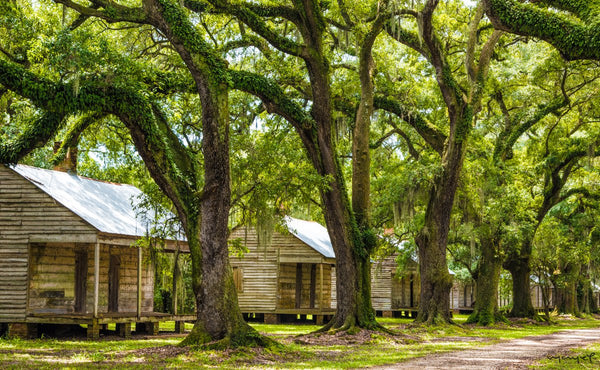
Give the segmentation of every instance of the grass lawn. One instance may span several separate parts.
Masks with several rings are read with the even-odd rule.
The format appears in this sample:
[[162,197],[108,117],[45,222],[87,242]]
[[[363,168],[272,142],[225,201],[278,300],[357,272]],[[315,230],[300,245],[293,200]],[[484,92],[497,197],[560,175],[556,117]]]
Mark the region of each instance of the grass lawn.
[[600,355],[600,343],[598,344],[594,344],[584,348],[574,349],[561,356],[552,356],[549,358],[542,360],[539,365],[533,366],[531,368],[542,369],[591,369],[599,367]]
[[[569,328],[587,328],[600,326],[600,321],[591,318],[581,319],[557,318],[553,324],[541,324],[529,322],[517,322],[510,325],[502,324],[489,328],[484,328],[459,325],[429,328],[412,326],[410,319],[379,319],[383,325],[399,333],[395,336],[365,332],[354,336],[343,335],[303,336],[317,329],[316,325],[283,325],[251,324],[259,331],[273,337],[284,345],[278,350],[248,349],[219,351],[176,347],[184,335],[164,334],[153,337],[135,336],[127,341],[115,336],[104,337],[99,341],[89,341],[84,338],[70,339],[40,339],[34,340],[0,339],[0,364],[3,369],[42,368],[81,368],[89,367],[114,368],[208,368],[319,368],[328,369],[351,368],[389,364],[434,352],[457,350],[481,346],[502,340],[534,335],[542,335]],[[576,353],[586,354],[600,351],[600,344]],[[173,322],[161,326],[161,331],[173,330]],[[568,367],[555,363],[553,368],[571,368],[577,362],[570,362]],[[467,316],[458,316],[454,319],[458,324],[463,323]]]

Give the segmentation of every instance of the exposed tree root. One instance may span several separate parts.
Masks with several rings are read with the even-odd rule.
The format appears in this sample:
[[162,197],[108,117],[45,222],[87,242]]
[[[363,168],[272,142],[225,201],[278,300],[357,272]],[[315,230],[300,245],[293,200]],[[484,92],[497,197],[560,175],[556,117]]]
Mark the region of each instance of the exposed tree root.
[[362,320],[361,324],[355,316],[348,316],[343,322],[336,314],[328,323],[313,333],[314,334],[323,333],[334,334],[344,331],[351,335],[359,332],[363,329],[373,331],[394,335],[397,333],[383,326],[376,321],[374,316],[372,320]]
[[213,338],[204,328],[202,324],[197,322],[191,332],[179,345],[182,346],[199,346],[206,349],[214,349],[221,350],[230,348],[249,347],[261,347],[275,349],[281,347],[281,344],[274,340],[261,334],[246,323],[242,323],[238,325],[232,330],[228,332],[221,338]]
[[431,314],[423,314],[419,313],[418,317],[415,319],[415,323],[430,326],[456,325],[450,316],[447,317],[438,311],[437,313]]
[[501,312],[497,311],[493,313],[486,311],[474,311],[469,317],[466,322],[466,324],[476,324],[482,326],[489,326],[499,322],[508,323],[507,319]]

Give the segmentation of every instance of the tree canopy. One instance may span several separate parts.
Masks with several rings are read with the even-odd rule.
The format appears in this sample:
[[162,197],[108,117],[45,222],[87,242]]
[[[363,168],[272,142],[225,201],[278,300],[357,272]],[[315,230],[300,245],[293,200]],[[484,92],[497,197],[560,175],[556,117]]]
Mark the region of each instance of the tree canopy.
[[[0,4],[0,159],[2,163],[26,162],[45,167],[64,158],[69,147],[79,147],[82,173],[93,177],[136,184],[148,193],[156,206],[175,210],[190,244],[192,281],[199,320],[185,343],[217,343],[221,345],[273,345],[243,321],[228,260],[230,231],[244,224],[269,229],[285,214],[324,221],[336,255],[337,306],[335,315],[322,331],[366,329],[380,330],[371,302],[371,258],[403,252],[382,247],[381,236],[390,234],[418,251],[421,291],[418,321],[427,324],[450,323],[449,292],[453,281],[447,267],[463,268],[477,284],[477,297],[471,321],[486,325],[501,319],[497,295],[502,268],[512,274],[512,316],[535,315],[529,294],[531,276],[561,289],[563,310],[590,310],[589,288],[597,276],[597,220],[598,91],[597,2],[489,0],[468,4],[459,0],[286,1],[168,0],[10,0]],[[56,153],[51,152],[55,141],[61,142]]]

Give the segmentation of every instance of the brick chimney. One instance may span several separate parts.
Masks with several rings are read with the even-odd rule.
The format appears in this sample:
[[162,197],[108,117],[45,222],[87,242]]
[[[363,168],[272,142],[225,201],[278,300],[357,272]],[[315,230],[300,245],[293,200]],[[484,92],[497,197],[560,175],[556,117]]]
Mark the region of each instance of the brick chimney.
[[[68,147],[67,153],[65,157],[61,162],[54,166],[54,170],[71,173],[72,174],[77,174],[77,161],[78,147]],[[62,142],[54,142],[54,153],[56,154],[62,143]]]

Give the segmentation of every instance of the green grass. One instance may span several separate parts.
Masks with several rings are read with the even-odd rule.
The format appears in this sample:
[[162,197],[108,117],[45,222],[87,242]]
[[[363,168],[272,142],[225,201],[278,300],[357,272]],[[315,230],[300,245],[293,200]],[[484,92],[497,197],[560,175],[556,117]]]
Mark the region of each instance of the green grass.
[[[258,323],[250,324],[260,332],[271,336],[285,345],[280,350],[248,349],[220,351],[195,349],[182,349],[175,347],[185,336],[167,335],[151,339],[140,337],[124,340],[114,337],[104,338],[100,341],[41,339],[36,340],[0,339],[0,363],[3,368],[25,369],[42,368],[77,368],[96,367],[117,369],[126,368],[200,368],[204,367],[231,368],[320,368],[325,369],[352,368],[390,364],[435,352],[451,351],[481,346],[499,341],[534,335],[543,335],[565,329],[600,327],[600,321],[591,318],[570,320],[562,318],[551,324],[538,324],[526,322],[514,325],[499,324],[491,328],[485,328],[457,325],[431,327],[413,326],[410,319],[385,318],[378,320],[385,326],[400,333],[396,338],[378,334],[368,334],[358,343],[353,343],[346,338],[333,338],[336,342],[330,342],[311,336],[315,344],[305,344],[306,339],[295,336],[311,333],[320,327],[313,325],[273,325]],[[549,366],[560,366],[555,368],[572,368],[577,362],[557,365],[548,361]],[[163,323],[160,330],[173,331],[174,323]],[[600,352],[600,344],[581,351]],[[460,315],[454,318],[456,323],[464,323],[466,316]]]
[[560,356],[552,356],[541,361],[539,364],[531,366],[531,368],[556,369],[583,369],[600,368],[600,343],[598,344],[594,344],[584,348],[573,349],[567,354]]

